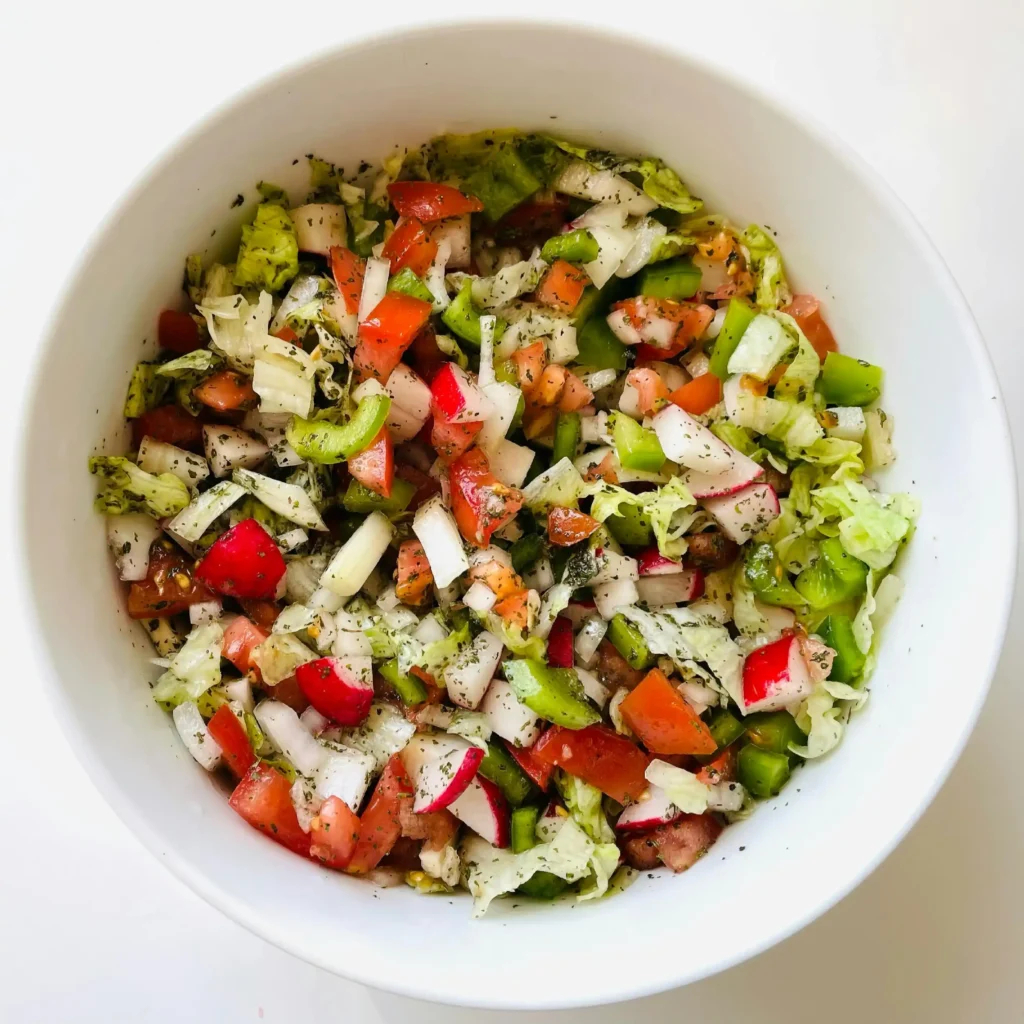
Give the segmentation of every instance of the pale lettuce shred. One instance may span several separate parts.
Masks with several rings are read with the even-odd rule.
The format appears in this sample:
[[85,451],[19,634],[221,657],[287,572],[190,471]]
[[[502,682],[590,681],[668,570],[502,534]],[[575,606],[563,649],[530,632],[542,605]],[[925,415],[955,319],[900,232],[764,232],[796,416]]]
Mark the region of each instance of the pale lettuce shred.
[[96,456],[89,459],[89,471],[102,480],[103,485],[95,500],[95,507],[98,511],[112,515],[131,513],[144,513],[158,519],[176,515],[189,505],[191,496],[187,485],[172,473],[155,475],[145,472],[128,458],[121,456]]
[[233,279],[236,286],[257,287],[273,292],[281,290],[298,272],[298,245],[294,225],[287,210],[276,203],[269,202],[258,205],[253,223],[244,226]]
[[645,778],[652,784],[664,790],[672,804],[681,812],[691,814],[703,814],[707,810],[710,787],[698,779],[696,774],[656,758],[645,769]]
[[175,705],[187,701],[196,701],[221,682],[221,656],[224,632],[220,622],[214,621],[193,629],[182,647],[170,661],[167,669],[158,679],[153,690],[154,700]]
[[749,252],[751,268],[756,281],[755,300],[759,307],[766,310],[779,308],[789,302],[791,295],[785,275],[781,254],[776,243],[761,227],[752,224],[741,234],[741,240]]
[[614,832],[608,822],[602,806],[603,795],[600,790],[581,779],[561,770],[556,773],[555,783],[572,818],[594,843],[615,843]]
[[905,494],[890,495],[870,491],[860,482],[847,478],[839,484],[815,489],[811,494],[813,504],[826,519],[839,517],[838,535],[846,551],[867,564],[871,569],[883,569],[892,564],[902,542],[909,534],[920,510],[917,500]]
[[601,522],[618,513],[623,504],[632,504],[649,517],[661,554],[668,558],[678,559],[687,551],[685,533],[693,524],[700,513],[695,500],[679,477],[675,477],[656,490],[635,495],[621,487],[599,482],[590,489],[594,495],[590,515]]

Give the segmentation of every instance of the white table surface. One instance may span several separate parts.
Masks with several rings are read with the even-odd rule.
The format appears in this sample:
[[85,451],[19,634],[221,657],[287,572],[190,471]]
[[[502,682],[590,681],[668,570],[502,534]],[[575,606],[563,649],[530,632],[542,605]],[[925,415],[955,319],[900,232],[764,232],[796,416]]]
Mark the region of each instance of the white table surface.
[[[447,1009],[372,992],[306,965],[251,935],[201,901],[152,859],[101,800],[69,751],[35,685],[34,653],[21,645],[21,594],[2,588],[4,690],[11,696],[1,722],[5,779],[0,794],[0,1020],[11,1023],[80,1021],[302,1022],[333,1018],[356,1022],[498,1022],[514,1015]],[[995,359],[1019,445],[1024,431],[1024,373],[1020,255],[1024,239],[1024,66],[1019,53],[1024,7],[999,0],[732,0],[728,3],[609,4],[608,23],[642,16],[638,31],[723,63],[838,130],[883,174],[926,226],[966,293]],[[8,445],[17,431],[15,403],[42,317],[72,258],[114,199],[163,146],[213,105],[261,75],[358,31],[418,20],[428,4],[192,3],[22,4],[5,11],[0,41],[0,86],[4,109],[0,167],[0,293],[4,323],[0,435]],[[974,737],[951,779],[916,829],[878,871],[839,906],[789,941],[746,964],[704,982],[630,1006],[536,1016],[544,1022],[701,1019],[787,1024],[865,1021],[1004,1022],[1024,1019],[1024,885],[1024,790],[1021,785],[1020,731],[1024,716],[1017,666],[1024,655],[1024,623],[1019,600],[999,675]],[[514,7],[523,14],[556,6],[519,0]],[[446,15],[474,9],[467,3],[440,3]],[[965,531],[984,531],[978,514],[965,518]],[[4,501],[0,529],[9,537],[10,504]]]

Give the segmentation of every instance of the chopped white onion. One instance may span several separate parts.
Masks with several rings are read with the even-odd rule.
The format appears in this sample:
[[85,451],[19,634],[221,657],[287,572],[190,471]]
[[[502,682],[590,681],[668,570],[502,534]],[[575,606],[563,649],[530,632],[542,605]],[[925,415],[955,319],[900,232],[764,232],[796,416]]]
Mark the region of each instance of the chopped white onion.
[[386,294],[390,270],[390,260],[380,258],[375,255],[367,260],[364,275],[363,285],[358,308],[358,321],[363,324]]
[[300,721],[296,712],[286,704],[273,700],[265,700],[255,707],[255,717],[267,736],[301,774],[311,776],[324,761],[326,750],[312,736]]
[[608,623],[601,617],[593,615],[585,619],[575,641],[575,652],[581,663],[585,666],[589,666],[596,655],[597,649],[607,633]]
[[377,607],[383,612],[388,612],[398,607],[402,603],[397,595],[395,586],[393,584],[386,587],[378,597],[376,603]]
[[221,601],[217,599],[204,602],[198,602],[189,606],[189,618],[191,627],[200,626],[218,620],[223,610]]
[[531,571],[524,579],[524,586],[542,592],[551,588],[555,583],[553,568],[549,558],[545,555],[538,560]]
[[349,597],[358,593],[389,546],[395,529],[383,513],[376,511],[368,516],[331,560],[320,581],[321,585],[340,597]]
[[137,465],[146,472],[156,475],[170,472],[193,490],[209,476],[210,471],[205,459],[178,447],[147,436],[140,442],[137,458]]
[[364,632],[345,631],[339,630],[335,636],[332,648],[332,654],[337,657],[359,657],[372,655],[372,645],[368,636]]
[[472,610],[480,613],[484,613],[491,610],[496,602],[496,597],[493,591],[484,583],[476,580],[467,590],[463,598],[463,603]]
[[582,379],[583,384],[593,393],[595,393],[614,383],[618,377],[618,371],[610,368],[595,371],[589,374],[584,375]]
[[459,531],[452,516],[447,510],[441,497],[435,495],[417,510],[413,523],[413,530],[422,545],[437,587],[446,587],[469,569],[469,565]]
[[143,513],[120,514],[107,516],[107,542],[114,556],[120,579],[126,581],[140,581],[145,579],[148,573],[151,546],[161,533],[160,523]]
[[450,633],[434,614],[428,614],[422,618],[413,633],[414,638],[424,645],[444,640]]
[[224,480],[194,498],[190,504],[173,518],[167,525],[167,531],[189,544],[197,542],[216,519],[246,493],[244,488],[232,481]]
[[639,331],[632,325],[628,312],[624,309],[618,309],[611,312],[606,318],[608,325],[617,339],[625,345],[635,346],[641,344],[642,340]]
[[576,673],[586,695],[590,699],[602,709],[607,703],[610,695],[609,689],[603,684],[598,679],[593,673],[584,668],[576,667]]
[[197,705],[190,701],[177,705],[172,712],[173,722],[180,737],[191,755],[205,770],[212,771],[220,764],[222,751],[220,747],[210,734]]
[[478,548],[471,551],[468,557],[469,568],[485,564],[491,561],[496,561],[508,568],[512,568],[512,560],[508,551],[493,544],[484,548]]

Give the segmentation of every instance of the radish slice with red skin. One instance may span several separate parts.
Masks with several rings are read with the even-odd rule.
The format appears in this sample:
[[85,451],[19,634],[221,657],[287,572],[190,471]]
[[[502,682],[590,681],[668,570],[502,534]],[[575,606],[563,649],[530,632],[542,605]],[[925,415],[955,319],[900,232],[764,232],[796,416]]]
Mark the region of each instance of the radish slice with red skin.
[[640,577],[678,574],[684,571],[681,561],[665,558],[656,547],[645,550],[637,556],[637,564]]
[[547,660],[550,667],[555,668],[572,668],[574,659],[573,654],[573,626],[572,621],[568,616],[560,615],[554,620],[548,639]]
[[415,793],[413,809],[415,813],[427,813],[445,808],[461,795],[472,781],[483,758],[483,750],[456,736],[440,736],[418,735],[412,738],[400,755],[413,783]]
[[351,656],[346,658],[326,657],[308,662],[298,667],[295,677],[301,691],[313,707],[323,715],[340,725],[355,726],[364,721],[368,715],[374,692],[372,677],[372,659],[367,656]]
[[624,832],[649,830],[673,822],[682,816],[683,812],[672,803],[666,791],[660,787],[651,785],[637,802],[628,805],[623,811],[615,825],[615,830]]
[[742,682],[743,688],[744,713],[781,710],[796,704],[811,694],[813,685],[799,636],[795,634],[789,634],[752,652],[744,661]]
[[681,408],[670,403],[653,417],[653,428],[667,458],[691,470],[710,475],[716,476],[731,470],[741,454],[726,444]]
[[485,420],[491,410],[490,404],[469,374],[455,363],[447,362],[439,371],[431,384],[432,406],[448,422],[461,424]]
[[724,497],[703,499],[703,504],[729,538],[739,544],[765,529],[780,513],[780,504],[775,490],[769,484],[756,484]]
[[650,576],[642,579],[635,584],[641,601],[652,607],[662,607],[696,600],[703,594],[704,584],[703,574],[698,570],[686,570],[678,574],[662,576]]
[[757,481],[763,474],[763,468],[755,462],[739,452],[735,452],[733,466],[723,473],[712,474],[684,468],[681,479],[693,496],[698,499],[722,497],[734,494]]
[[500,848],[508,847],[509,841],[509,813],[507,803],[498,787],[488,779],[477,776],[457,799],[448,805],[448,809],[474,832],[493,846]]

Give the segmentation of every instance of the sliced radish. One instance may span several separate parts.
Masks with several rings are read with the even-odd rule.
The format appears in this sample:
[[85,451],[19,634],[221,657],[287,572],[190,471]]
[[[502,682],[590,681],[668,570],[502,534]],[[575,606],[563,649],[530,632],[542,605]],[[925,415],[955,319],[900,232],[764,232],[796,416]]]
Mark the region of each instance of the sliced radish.
[[320,204],[312,203],[290,210],[289,214],[294,224],[297,243],[300,251],[316,253],[327,258],[331,247],[347,245],[345,206],[335,204]]
[[703,505],[719,524],[726,535],[735,542],[741,544],[767,527],[780,514],[780,505],[776,492],[770,485],[761,483],[753,485],[725,497],[705,498]]
[[156,475],[170,473],[194,489],[209,476],[210,471],[205,459],[178,447],[147,436],[140,442],[137,458],[137,465],[146,472]]
[[491,409],[489,403],[474,380],[456,363],[446,362],[437,374],[431,384],[432,408],[443,416],[446,421],[461,424],[485,420]]
[[630,804],[624,809],[614,827],[619,831],[642,831],[651,829],[673,822],[682,816],[683,812],[673,804],[665,790],[652,784],[641,796],[637,802]]
[[568,616],[558,615],[552,624],[548,637],[547,660],[550,667],[555,668],[572,668],[574,660],[573,649],[573,626],[572,621]]
[[305,697],[316,710],[341,725],[350,726],[360,724],[366,717],[373,699],[372,658],[365,656],[319,658],[299,666],[295,674],[296,681]]
[[235,469],[248,469],[258,465],[264,461],[270,452],[269,446],[244,431],[234,427],[222,425],[208,425],[203,427],[204,451],[215,476],[219,478],[230,475]]
[[503,848],[509,845],[509,816],[508,805],[496,784],[480,775],[471,780],[470,784],[460,796],[448,805],[450,811],[479,836],[495,847]]
[[611,620],[619,608],[626,607],[637,603],[639,599],[639,594],[636,583],[632,579],[622,578],[593,586],[593,597],[599,614],[606,620]]
[[681,478],[693,496],[699,499],[723,497],[737,493],[747,487],[763,475],[763,468],[740,452],[733,450],[733,462],[731,467],[723,472],[713,474],[685,468]]
[[502,679],[494,679],[487,691],[480,705],[481,712],[485,714],[493,732],[516,746],[527,747],[532,745],[540,735],[540,716],[520,701],[509,683]]
[[639,554],[637,558],[639,577],[680,574],[684,571],[681,562],[664,557],[656,547],[652,547]]
[[813,685],[799,638],[796,634],[789,634],[776,641],[758,648],[746,657],[743,668],[743,710],[745,714],[760,711],[778,711],[798,703],[812,692]]
[[732,469],[739,454],[681,408],[670,403],[653,418],[653,428],[667,458],[688,469],[715,476],[720,475]]
[[482,631],[471,643],[463,648],[455,658],[444,670],[443,675],[449,698],[457,705],[472,710],[479,705],[497,669],[503,649],[503,641],[488,631]]
[[388,378],[385,390],[393,402],[421,422],[425,422],[430,413],[431,405],[431,394],[430,389],[420,376],[404,363],[399,363]]
[[423,546],[436,585],[440,588],[446,587],[469,568],[461,536],[452,516],[445,507],[442,496],[435,496],[417,510],[413,523],[413,531]]
[[370,514],[360,525],[352,536],[334,556],[320,579],[320,586],[326,588],[339,597],[348,597],[356,594],[363,586],[390,544],[395,529],[384,514],[377,511]]
[[650,607],[662,607],[696,600],[703,592],[704,582],[702,572],[694,569],[671,575],[642,577],[636,584],[639,599]]
[[463,793],[474,777],[483,756],[483,750],[458,736],[421,734],[413,737],[400,755],[413,783],[415,794],[413,809],[415,813],[428,813],[448,806]]

